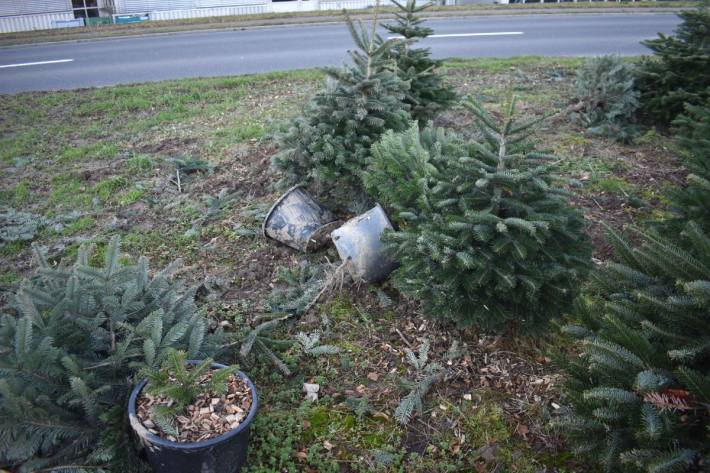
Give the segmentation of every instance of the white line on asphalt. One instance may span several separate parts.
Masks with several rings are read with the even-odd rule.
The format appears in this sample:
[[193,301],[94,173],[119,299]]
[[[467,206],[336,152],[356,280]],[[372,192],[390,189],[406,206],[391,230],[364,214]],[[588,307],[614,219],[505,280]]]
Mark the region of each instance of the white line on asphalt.
[[50,64],[65,63],[74,61],[74,59],[62,59],[60,60],[55,60],[35,62],[14,64],[0,65],[0,68],[7,68],[20,67],[38,65]]
[[[458,37],[465,37],[488,36],[494,36],[517,35],[522,35],[524,32],[486,32],[482,33],[470,33],[448,34],[436,34],[428,36],[427,38],[435,38]],[[402,39],[402,36],[391,36],[387,39]]]

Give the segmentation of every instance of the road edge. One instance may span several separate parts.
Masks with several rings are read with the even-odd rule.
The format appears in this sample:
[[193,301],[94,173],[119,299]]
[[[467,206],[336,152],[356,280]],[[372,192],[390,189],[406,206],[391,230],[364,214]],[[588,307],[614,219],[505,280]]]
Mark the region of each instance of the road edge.
[[[178,34],[238,31],[256,29],[342,24],[346,20],[341,16],[332,16],[322,17],[315,16],[311,17],[288,17],[271,20],[264,20],[265,24],[249,24],[249,19],[242,25],[233,25],[221,27],[215,24],[206,23],[204,28],[178,28],[167,31],[143,32],[129,32],[123,34],[100,35],[91,37],[29,42],[22,42],[3,44],[0,38],[0,50],[5,49],[23,47],[42,46],[55,44],[74,43],[93,41],[118,40],[135,37],[140,38]],[[505,11],[467,10],[459,10],[432,12],[424,17],[425,20],[447,19],[453,17],[519,16],[534,15],[573,14],[641,14],[645,15],[654,14],[676,13],[693,9],[693,7],[640,7],[630,8],[618,7],[612,8],[596,7],[578,8],[521,9]],[[353,19],[361,19],[369,17],[367,13],[350,14]],[[390,13],[380,14],[380,19],[390,19],[395,17]],[[305,20],[303,21],[287,21],[289,20]]]

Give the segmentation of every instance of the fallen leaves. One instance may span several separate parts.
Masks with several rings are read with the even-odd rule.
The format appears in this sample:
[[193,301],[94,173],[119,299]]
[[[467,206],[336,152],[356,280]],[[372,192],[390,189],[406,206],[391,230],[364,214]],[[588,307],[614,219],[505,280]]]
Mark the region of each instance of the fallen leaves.
[[[136,408],[138,417],[146,428],[153,434],[175,442],[197,442],[216,437],[236,428],[242,423],[247,416],[251,407],[252,397],[248,384],[241,377],[233,376],[228,383],[227,394],[218,396],[210,392],[201,393],[191,405],[180,415],[175,416],[173,424],[179,435],[175,437],[162,431],[151,418],[153,406],[168,405],[173,401],[164,396],[152,396],[144,391],[138,399]],[[210,372],[200,382],[206,382],[211,376]]]

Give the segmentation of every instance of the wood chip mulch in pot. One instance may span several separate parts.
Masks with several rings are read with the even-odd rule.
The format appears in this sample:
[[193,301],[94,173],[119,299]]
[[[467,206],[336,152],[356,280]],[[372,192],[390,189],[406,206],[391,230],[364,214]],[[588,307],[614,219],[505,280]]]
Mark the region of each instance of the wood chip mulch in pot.
[[[195,401],[182,413],[174,418],[174,425],[179,435],[175,437],[164,432],[151,419],[152,407],[160,405],[170,406],[173,402],[165,396],[154,396],[147,393],[143,390],[137,401],[137,415],[142,423],[151,433],[168,440],[178,442],[197,442],[207,440],[226,433],[236,428],[246,419],[252,404],[252,394],[246,381],[235,375],[229,379],[227,394],[220,396],[210,392],[200,394]],[[201,384],[207,381],[212,377],[210,372],[201,379]]]

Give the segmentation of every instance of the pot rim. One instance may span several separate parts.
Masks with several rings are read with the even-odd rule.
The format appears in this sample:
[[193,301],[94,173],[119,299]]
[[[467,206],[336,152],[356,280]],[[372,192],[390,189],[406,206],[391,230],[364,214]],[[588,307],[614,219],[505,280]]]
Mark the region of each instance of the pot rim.
[[285,198],[298,188],[302,188],[304,187],[301,183],[293,186],[283,193],[275,202],[271,207],[262,223],[262,234],[265,238],[272,239],[266,232],[266,227],[272,215]]
[[[252,403],[247,417],[235,428],[219,436],[197,442],[183,442],[171,441],[149,432],[137,416],[136,409],[136,402],[141,392],[149,380],[144,379],[138,383],[131,393],[128,404],[128,411],[130,424],[136,434],[153,444],[173,449],[197,449],[209,447],[223,442],[236,435],[248,427],[252,422],[256,414],[258,403],[258,397],[256,389],[253,383],[247,375],[240,370],[236,374],[247,383],[252,397]],[[227,365],[216,363],[212,363],[212,369],[219,369],[227,367]],[[192,364],[198,364],[200,360],[188,360],[187,363]]]
[[361,214],[355,216],[349,219],[342,225],[331,232],[331,238],[336,242],[336,236],[339,240],[340,235],[336,235],[336,231],[337,232],[344,228],[349,227],[353,227],[365,218],[365,215],[369,213],[378,209],[384,218],[387,225],[390,229],[394,230],[394,227],[386,212],[382,206],[376,201],[375,204],[372,208]]

